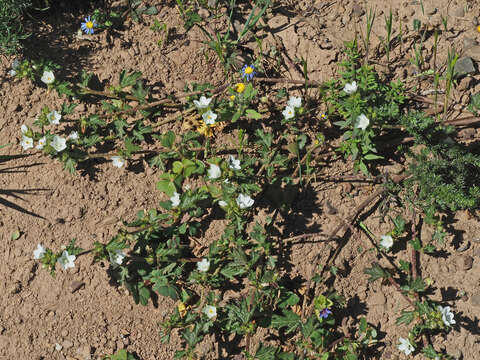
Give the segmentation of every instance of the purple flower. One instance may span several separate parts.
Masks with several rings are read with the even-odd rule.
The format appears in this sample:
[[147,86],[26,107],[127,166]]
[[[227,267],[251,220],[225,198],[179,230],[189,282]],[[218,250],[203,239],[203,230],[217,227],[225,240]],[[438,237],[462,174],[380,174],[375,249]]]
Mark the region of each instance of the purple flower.
[[320,317],[325,319],[331,314],[333,313],[327,308],[324,308],[324,309],[320,311],[319,315]]
[[254,65],[249,65],[245,64],[242,69],[242,77],[243,77],[248,81],[250,81],[256,74],[257,73],[253,70],[255,69]]
[[88,18],[85,18],[85,22],[81,23],[81,27],[82,29],[85,33],[90,35],[94,33],[94,29],[92,29],[98,25],[94,19],[93,21],[89,15]]

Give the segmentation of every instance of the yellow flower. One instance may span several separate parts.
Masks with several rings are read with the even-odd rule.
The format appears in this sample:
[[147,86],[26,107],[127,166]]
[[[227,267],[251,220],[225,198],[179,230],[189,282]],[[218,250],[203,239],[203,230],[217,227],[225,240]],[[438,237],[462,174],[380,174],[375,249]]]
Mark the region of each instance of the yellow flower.
[[245,89],[245,84],[243,83],[237,83],[235,86],[235,91],[239,92],[237,93],[242,93]]
[[182,318],[186,315],[187,311],[187,308],[183,302],[179,302],[177,306],[177,308],[181,318]]
[[231,101],[234,101],[235,99],[235,95],[231,95],[230,98]]
[[213,132],[211,127],[206,124],[203,120],[201,120],[198,125],[197,128],[197,132],[206,137],[211,137],[213,136]]
[[476,28],[477,32],[479,32],[480,34],[480,26],[479,24]]

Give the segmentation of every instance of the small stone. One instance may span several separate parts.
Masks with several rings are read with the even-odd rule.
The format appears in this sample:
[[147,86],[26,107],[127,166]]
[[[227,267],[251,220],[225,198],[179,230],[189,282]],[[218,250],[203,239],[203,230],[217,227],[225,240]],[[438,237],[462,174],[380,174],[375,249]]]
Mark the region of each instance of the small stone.
[[465,77],[464,76],[457,87],[457,89],[462,91],[465,90],[469,89],[472,85],[473,81],[473,78],[471,77]]
[[63,346],[57,343],[55,345],[55,350],[59,352],[61,351],[63,347],[61,347]]
[[[474,45],[464,51],[464,55],[471,58],[476,61],[480,61],[480,45]],[[458,64],[458,61],[457,62]]]
[[426,12],[426,14],[430,16],[430,15],[434,15],[437,11],[437,8],[430,8],[432,9],[428,9]]
[[80,281],[74,280],[71,284],[71,293],[73,293],[77,291],[81,288],[85,286],[85,283]]
[[478,45],[477,41],[475,39],[467,37],[466,36],[463,40],[463,46],[464,50],[476,45]]
[[18,293],[22,290],[22,283],[19,281],[15,281],[15,283],[10,287],[10,291],[9,291],[11,295],[14,295]]
[[67,340],[65,340],[62,344],[65,349],[68,349],[72,347],[73,345],[73,343],[71,341]]
[[453,15],[456,17],[464,17],[465,15],[465,10],[463,6],[460,6],[456,7],[453,11]]
[[474,16],[472,19],[472,23],[474,27],[475,25],[475,27],[479,25],[479,21],[478,17]]
[[351,193],[351,192],[353,188],[352,184],[349,182],[345,182],[343,185],[343,190],[345,194],[347,194]]
[[76,352],[80,359],[81,360],[90,360],[92,359],[91,354],[91,346],[89,345],[85,345],[83,346],[78,348]]
[[468,139],[473,139],[476,134],[476,133],[475,129],[471,128],[466,128],[459,131],[458,134],[461,138]]
[[210,12],[206,9],[204,8],[200,8],[198,11],[198,15],[204,19],[206,19],[210,16]]
[[355,3],[352,10],[354,15],[358,17],[360,17],[364,15],[365,14],[365,10],[357,3]]
[[469,74],[473,74],[476,72],[474,64],[471,57],[463,57],[459,59],[458,59],[456,63],[455,64],[454,69],[457,74],[458,77]]
[[480,258],[480,248],[478,249],[476,249],[473,254],[475,257]]
[[457,263],[459,268],[464,271],[467,271],[471,269],[473,265],[473,257],[472,257],[468,255],[462,255],[457,259]]

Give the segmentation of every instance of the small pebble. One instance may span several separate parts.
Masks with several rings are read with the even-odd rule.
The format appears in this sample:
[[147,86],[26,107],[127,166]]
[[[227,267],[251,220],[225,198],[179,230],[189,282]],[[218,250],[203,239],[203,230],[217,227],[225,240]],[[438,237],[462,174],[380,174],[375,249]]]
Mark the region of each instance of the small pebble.
[[85,286],[85,283],[80,281],[74,280],[71,284],[71,293],[73,293],[80,289],[81,288]]
[[470,299],[472,305],[478,307],[480,307],[480,293],[477,293],[473,295],[472,296]]
[[55,350],[59,352],[60,351],[61,351],[63,347],[61,347],[63,346],[57,343],[55,345]]
[[463,255],[459,257],[457,261],[459,268],[465,271],[467,271],[471,269],[473,265],[473,259],[471,256],[467,255]]

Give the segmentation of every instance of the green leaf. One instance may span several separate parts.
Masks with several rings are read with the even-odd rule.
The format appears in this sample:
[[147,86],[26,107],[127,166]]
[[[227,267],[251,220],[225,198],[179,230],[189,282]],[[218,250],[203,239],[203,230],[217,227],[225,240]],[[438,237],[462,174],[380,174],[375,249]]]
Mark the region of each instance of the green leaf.
[[151,294],[150,290],[146,287],[142,286],[139,290],[139,302],[143,305],[147,305],[149,300],[151,296]]
[[243,113],[239,110],[240,111],[235,112],[232,117],[231,120],[232,123],[234,123],[239,119],[242,114]]
[[403,311],[401,316],[398,319],[397,317],[396,324],[398,325],[403,324],[407,325],[411,323],[414,320],[415,316],[415,312],[413,311]]
[[422,248],[421,243],[419,239],[420,238],[415,238],[414,240],[410,240],[409,243],[416,251],[421,251]]
[[172,298],[173,300],[177,300],[178,299],[178,295],[177,290],[174,286],[168,285],[162,285],[156,284],[151,288],[155,291],[160,295]]
[[20,229],[19,231],[18,229],[14,231],[11,235],[11,240],[16,240],[20,238],[21,234]]
[[244,112],[246,112],[246,116],[253,119],[258,120],[262,118],[262,115],[256,111],[252,109],[248,109]]
[[174,193],[176,190],[176,188],[173,182],[169,180],[159,180],[156,185],[157,189],[167,194],[167,196],[172,197]]
[[139,71],[135,71],[129,74],[126,73],[126,70],[122,70],[121,74],[120,75],[120,84],[121,88],[123,88],[134,85],[139,77],[143,74]]
[[245,273],[246,271],[244,267],[233,263],[230,263],[219,272],[224,276],[229,279],[233,279],[234,277]]
[[389,278],[390,276],[379,264],[375,263],[371,268],[366,268],[364,271],[365,274],[370,275],[370,277],[367,282],[373,282],[379,279],[384,278]]
[[183,169],[183,165],[182,162],[178,161],[175,161],[172,166],[172,169],[173,173],[177,174],[181,174]]
[[370,160],[383,159],[383,157],[375,154],[368,154],[363,157],[366,160]]
[[296,305],[299,301],[300,300],[298,296],[295,294],[291,292],[290,292],[287,297],[281,300],[278,304],[279,308],[287,308],[285,307]]
[[262,360],[275,360],[275,357],[277,350],[276,348],[268,346],[265,346],[261,343],[255,354],[255,359]]
[[149,15],[156,15],[158,14],[158,10],[155,6],[151,6],[145,10],[144,13],[144,14]]
[[174,143],[175,143],[175,139],[176,137],[174,132],[172,131],[167,131],[169,132],[165,133],[161,141],[161,144],[166,147],[171,149]]
[[275,315],[273,315],[272,320],[271,326],[274,328],[280,329],[286,327],[286,334],[288,334],[296,330],[300,324],[300,317],[292,311],[290,310],[283,310],[283,316]]
[[141,147],[133,143],[133,141],[131,138],[127,138],[124,143],[125,147],[125,151],[127,155],[128,156],[132,154],[134,152],[141,150]]

